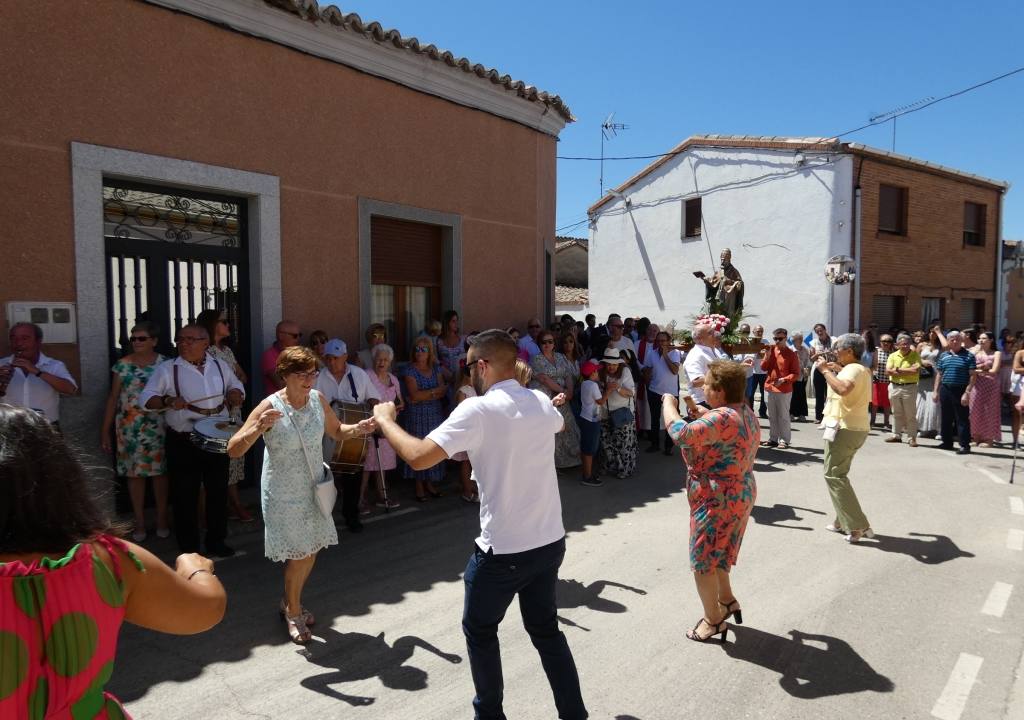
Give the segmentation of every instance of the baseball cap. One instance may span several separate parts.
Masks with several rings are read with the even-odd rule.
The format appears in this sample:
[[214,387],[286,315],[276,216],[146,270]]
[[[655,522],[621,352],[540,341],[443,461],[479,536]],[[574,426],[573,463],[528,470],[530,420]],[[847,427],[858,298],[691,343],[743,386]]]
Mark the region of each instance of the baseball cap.
[[599,365],[591,361],[586,361],[581,367],[581,375],[585,378],[587,378],[595,372],[599,370]]
[[332,356],[339,357],[347,355],[347,347],[345,342],[336,338],[331,338],[326,344],[323,351],[325,356]]

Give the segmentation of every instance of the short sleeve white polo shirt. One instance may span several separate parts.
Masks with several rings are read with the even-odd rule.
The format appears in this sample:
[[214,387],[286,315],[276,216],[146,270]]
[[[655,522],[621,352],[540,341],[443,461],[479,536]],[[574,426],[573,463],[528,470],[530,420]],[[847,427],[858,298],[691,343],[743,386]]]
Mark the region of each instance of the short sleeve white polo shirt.
[[[670,370],[665,358],[653,348],[645,356],[644,366],[652,370],[650,385],[651,391],[661,395],[677,395],[679,391],[679,384],[678,369],[675,374]],[[673,349],[668,352],[667,359],[678,366],[681,361],[681,356],[678,350]]]
[[481,532],[476,544],[485,552],[492,549],[495,554],[507,554],[528,551],[557,541],[565,536],[554,459],[555,434],[561,430],[564,422],[561,414],[544,393],[523,388],[513,379],[494,384],[482,397],[468,398],[458,405],[447,420],[426,436],[451,457],[459,452],[467,452],[479,487]]

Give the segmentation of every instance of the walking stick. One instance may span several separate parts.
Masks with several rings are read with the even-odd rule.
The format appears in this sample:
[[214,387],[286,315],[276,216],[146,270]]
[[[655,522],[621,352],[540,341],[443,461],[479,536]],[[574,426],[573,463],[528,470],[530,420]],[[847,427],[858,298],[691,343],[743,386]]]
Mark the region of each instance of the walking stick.
[[1009,480],[1009,484],[1013,484],[1014,482],[1015,466],[1016,462],[1019,443],[1020,434],[1018,433],[1017,437],[1014,438],[1013,445],[1013,456],[1011,470],[1011,475]]
[[391,509],[387,491],[385,474],[382,465],[378,441],[375,433],[371,435],[377,460],[378,466],[380,489],[384,504],[386,513],[389,513]]

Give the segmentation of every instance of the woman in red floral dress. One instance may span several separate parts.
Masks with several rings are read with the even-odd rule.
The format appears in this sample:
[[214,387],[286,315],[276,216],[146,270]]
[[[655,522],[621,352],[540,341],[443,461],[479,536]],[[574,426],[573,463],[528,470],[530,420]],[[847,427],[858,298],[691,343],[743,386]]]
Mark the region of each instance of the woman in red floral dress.
[[698,408],[698,418],[689,422],[680,417],[676,398],[666,395],[662,421],[676,445],[680,446],[688,471],[688,499],[691,513],[689,556],[704,614],[692,630],[686,634],[689,639],[704,642],[718,635],[723,643],[726,639],[728,618],[733,617],[738,624],[742,624],[741,610],[731,587],[730,568],[735,565],[743,536],[756,496],[753,466],[760,439],[760,427],[757,417],[745,402],[746,368],[742,364],[725,360],[712,361],[704,380],[705,396],[713,409]]

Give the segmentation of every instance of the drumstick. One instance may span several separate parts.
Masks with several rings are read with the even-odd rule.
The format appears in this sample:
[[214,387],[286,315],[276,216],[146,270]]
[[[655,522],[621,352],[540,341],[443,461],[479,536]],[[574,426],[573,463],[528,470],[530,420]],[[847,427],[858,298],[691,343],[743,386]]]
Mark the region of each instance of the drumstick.
[[223,394],[219,393],[213,395],[193,400],[185,401],[189,404],[192,404],[204,401],[223,397]]

